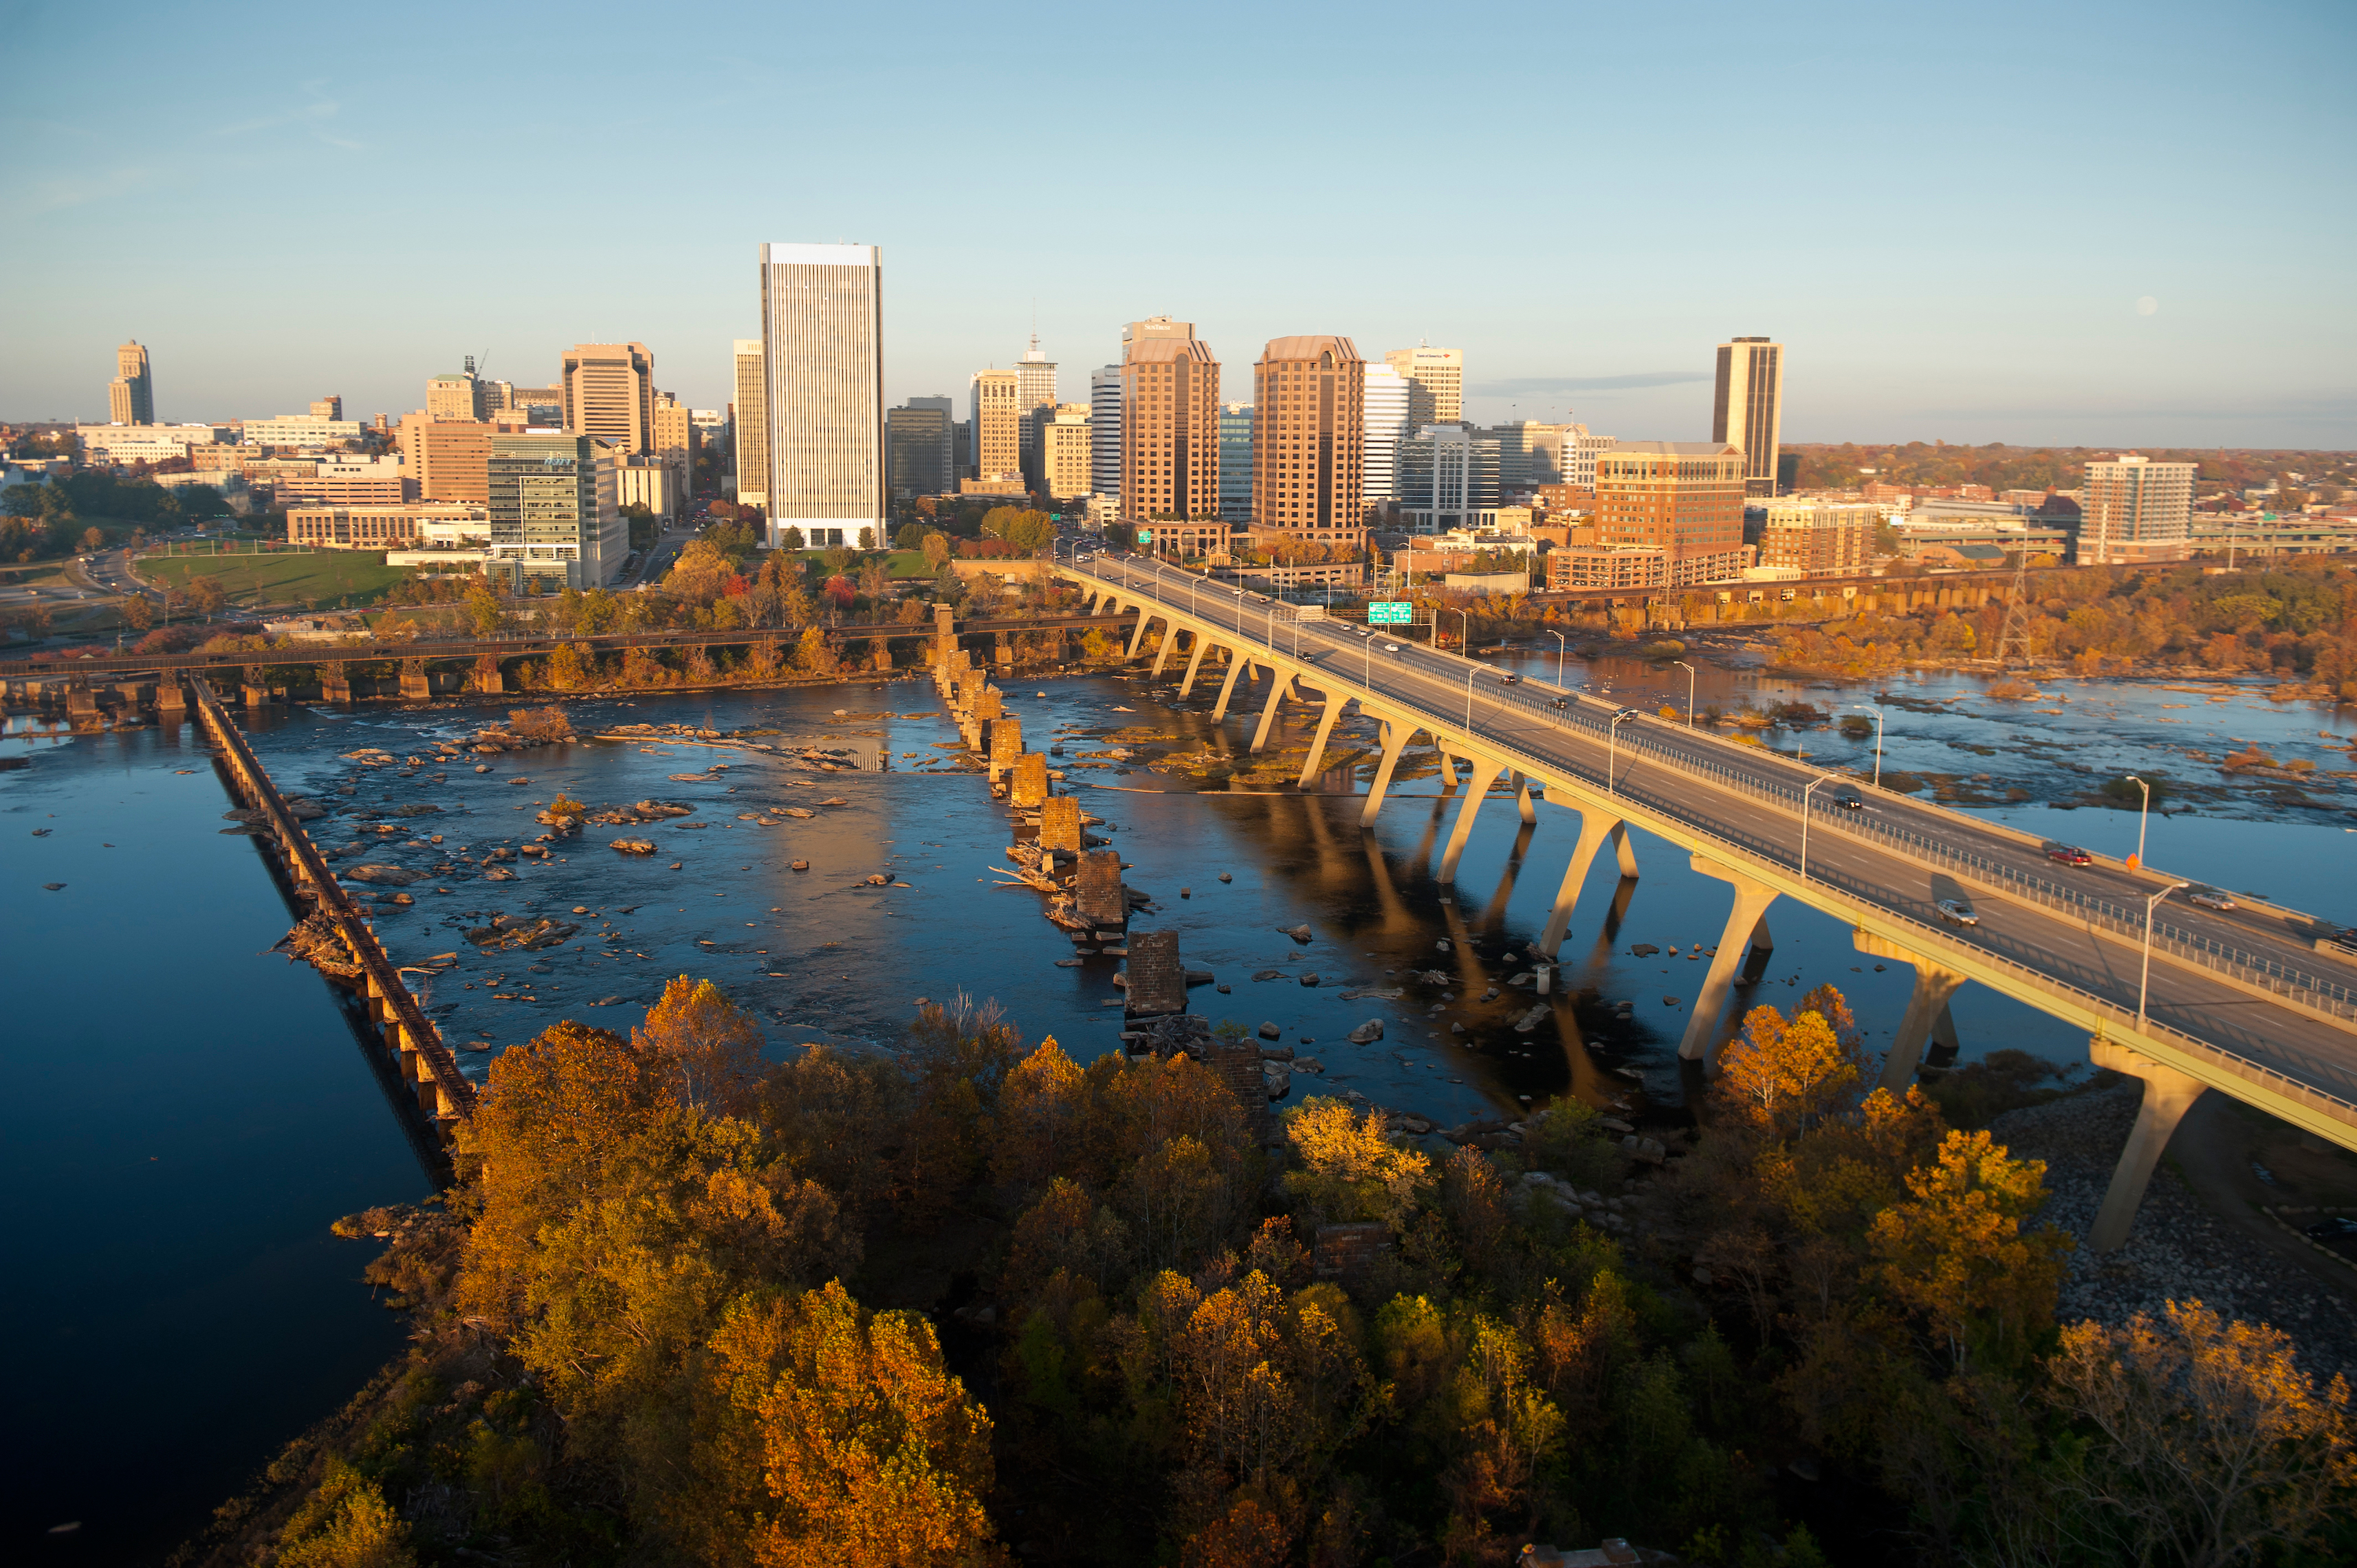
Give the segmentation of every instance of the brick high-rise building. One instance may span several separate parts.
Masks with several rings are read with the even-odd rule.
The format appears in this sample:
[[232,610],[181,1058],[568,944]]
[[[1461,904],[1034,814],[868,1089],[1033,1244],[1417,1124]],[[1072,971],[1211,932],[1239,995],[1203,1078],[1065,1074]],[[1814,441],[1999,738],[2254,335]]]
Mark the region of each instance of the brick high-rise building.
[[139,425],[155,424],[152,378],[147,350],[135,340],[120,345],[117,351],[117,375],[109,385],[110,421],[116,424]]
[[1460,349],[1437,349],[1423,343],[1414,349],[1388,351],[1385,360],[1410,382],[1409,425],[1415,428],[1462,420],[1463,353]]
[[474,356],[466,356],[463,371],[432,376],[427,382],[425,413],[433,421],[480,421],[493,411],[489,393],[490,384],[478,378]]
[[732,461],[736,475],[737,502],[766,508],[768,474],[768,427],[763,346],[761,339],[733,340],[733,381],[736,395],[731,406]]
[[[1217,520],[1220,513],[1220,366],[1209,344],[1192,338],[1190,328],[1157,317],[1125,330],[1122,378],[1122,460],[1120,491],[1123,516],[1134,520]],[[1187,332],[1137,331],[1158,324]]]
[[1787,501],[1768,505],[1760,543],[1759,565],[1796,569],[1811,577],[1863,575],[1870,570],[1874,531],[1883,509],[1869,503]]
[[1680,587],[1738,576],[1744,564],[1743,528],[1746,453],[1731,443],[1646,442],[1620,443],[1598,457],[1595,521],[1598,543],[1605,547],[1663,549],[1668,553],[1667,586]]
[[1053,499],[1067,500],[1091,493],[1092,454],[1092,415],[1090,404],[1058,404],[1039,425],[1040,483],[1045,493]]
[[654,440],[652,353],[641,343],[622,344],[580,344],[565,351],[562,359],[559,383],[562,389],[564,428],[569,433],[597,437],[626,455],[651,454]]
[[680,495],[684,496],[691,492],[699,436],[693,420],[692,410],[673,394],[657,392],[654,395],[651,452],[677,473]]
[[1351,338],[1329,335],[1301,335],[1271,339],[1254,368],[1254,522],[1256,529],[1316,533],[1323,543],[1347,542],[1329,536],[1342,530],[1362,540],[1365,363]]
[[1763,337],[1738,338],[1717,347],[1712,440],[1741,447],[1746,456],[1746,494],[1772,497],[1776,492],[1781,423],[1782,373],[1781,345]]
[[2190,513],[2197,464],[2156,461],[2132,452],[2088,461],[2081,495],[2075,560],[2078,565],[2181,562],[2190,554]]
[[993,369],[974,372],[970,384],[970,416],[973,433],[974,476],[979,481],[1000,481],[1022,476],[1023,412],[1020,405],[1020,376],[1015,369]]

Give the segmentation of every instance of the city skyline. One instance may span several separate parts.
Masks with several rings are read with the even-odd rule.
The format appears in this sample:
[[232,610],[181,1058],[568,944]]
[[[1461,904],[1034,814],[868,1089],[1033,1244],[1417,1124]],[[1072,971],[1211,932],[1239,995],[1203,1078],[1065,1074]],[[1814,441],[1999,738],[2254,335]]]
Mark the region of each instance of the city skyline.
[[[1465,350],[1469,418],[1575,418],[1637,438],[1706,438],[1715,343],[1766,332],[1804,357],[1785,404],[1785,439],[2266,446],[2346,445],[2357,411],[2347,371],[2357,325],[2341,276],[2352,112],[2331,70],[2357,36],[2346,9],[2285,5],[2219,29],[2187,7],[1989,11],[1961,31],[1931,16],[1878,16],[1873,28],[1707,8],[1674,69],[1579,63],[1652,58],[1652,21],[1629,14],[1500,7],[1435,40],[1415,28],[1351,27],[1341,65],[1366,84],[1413,73],[1420,93],[1481,100],[1534,59],[1571,59],[1580,177],[1534,192],[1498,160],[1437,145],[1414,117],[1333,120],[1265,92],[1281,61],[1335,44],[1329,12],[1253,16],[1249,50],[1218,25],[1164,38],[1126,21],[1016,39],[883,17],[720,11],[727,55],[644,59],[629,111],[584,130],[604,190],[661,188],[690,226],[604,225],[597,245],[547,243],[582,221],[555,185],[516,180],[475,150],[417,142],[416,125],[551,107],[578,82],[525,15],[468,15],[463,51],[430,26],[389,36],[360,16],[315,16],[257,39],[199,14],[135,5],[104,38],[60,10],[31,13],[16,38],[27,71],[8,112],[13,217],[0,255],[33,311],[10,326],[0,418],[98,418],[106,412],[92,358],[130,338],[153,349],[165,420],[291,412],[332,386],[360,415],[413,408],[421,380],[476,352],[488,376],[545,386],[570,343],[645,342],[692,405],[726,402],[732,341],[759,333],[740,284],[745,250],[776,231],[858,240],[895,258],[886,401],[951,391],[978,366],[1008,363],[1030,334],[1074,372],[1116,360],[1119,323],[1158,311],[1188,317],[1215,344],[1255,344],[1306,329],[1346,334],[1375,353],[1426,339]],[[1313,188],[1245,170],[1210,198],[1201,220],[1144,242],[1120,228],[960,233],[963,180],[921,149],[959,134],[977,83],[1006,78],[1133,91],[1181,81],[1209,123],[1261,116],[1333,170]],[[1611,218],[1620,169],[1664,165],[1706,175],[1732,145],[1763,145],[1777,175],[1625,222]],[[430,215],[393,205],[359,238],[341,212],[358,178],[386,158],[436,199]],[[217,195],[159,147],[195,148],[217,177],[269,191],[274,222],[258,251]],[[1676,116],[1641,112],[1671,84],[1717,69],[1780,85],[1765,121],[1738,95],[1695,95]],[[1115,188],[1141,147],[1108,135],[1059,149],[1072,177]],[[1397,189],[1447,188],[1468,221],[1369,227]],[[755,170],[726,155],[740,124],[775,114],[785,149]],[[781,61],[820,46],[877,66],[803,82]],[[1967,113],[1934,114],[1910,104],[1909,83],[1948,83]],[[641,16],[590,5],[565,22],[610,38]],[[226,106],[206,84],[232,74],[252,89]],[[888,79],[897,108],[880,120],[861,106]],[[2211,216],[2209,194],[2231,188],[2233,214]],[[2289,227],[2238,219],[2298,213]]]

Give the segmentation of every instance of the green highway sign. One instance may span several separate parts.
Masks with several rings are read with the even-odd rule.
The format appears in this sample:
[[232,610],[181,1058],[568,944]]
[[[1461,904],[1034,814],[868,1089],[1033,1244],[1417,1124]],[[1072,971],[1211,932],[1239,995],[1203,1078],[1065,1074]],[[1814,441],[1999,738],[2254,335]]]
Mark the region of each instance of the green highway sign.
[[1368,620],[1370,625],[1404,625],[1412,623],[1412,605],[1407,602],[1390,602],[1379,601],[1370,603],[1368,609]]
[[1151,543],[1153,540],[1153,531],[1149,529],[1138,529],[1137,533],[1137,542],[1143,544]]

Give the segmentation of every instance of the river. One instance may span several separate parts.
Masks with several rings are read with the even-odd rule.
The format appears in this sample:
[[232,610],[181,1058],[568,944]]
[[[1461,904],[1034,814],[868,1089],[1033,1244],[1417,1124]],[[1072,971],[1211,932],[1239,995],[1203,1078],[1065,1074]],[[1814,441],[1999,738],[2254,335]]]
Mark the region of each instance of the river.
[[[41,1434],[7,1479],[8,1541],[81,1520],[57,1556],[141,1561],[193,1527],[286,1437],[334,1406],[398,1345],[398,1326],[356,1281],[366,1251],[326,1235],[336,1214],[422,1193],[425,1181],[322,982],[266,951],[288,917],[249,840],[219,832],[228,802],[187,729],[54,737],[15,725],[5,752],[33,766],[0,775],[0,865],[16,998],[5,1159],[19,1199],[19,1274],[6,1299],[20,1429]],[[312,829],[321,846],[367,845],[348,859],[428,869],[533,842],[534,809],[564,791],[597,808],[654,797],[694,811],[626,832],[657,841],[653,857],[619,855],[596,824],[503,883],[435,873],[376,920],[398,962],[458,955],[424,997],[468,1073],[562,1016],[628,1030],[670,976],[710,977],[764,1020],[772,1047],[889,1045],[920,996],[995,998],[1030,1040],[1052,1035],[1082,1061],[1117,1044],[1117,960],[1073,954],[1032,893],[996,885],[1010,832],[979,775],[917,769],[955,735],[928,682],[574,702],[567,710],[581,733],[626,723],[880,737],[892,770],[816,774],[773,758],[676,744],[585,742],[414,768],[398,761],[465,738],[511,703],[297,708],[254,720],[254,746],[281,786],[340,808]],[[1577,820],[1544,804],[1528,829],[1503,798],[1484,808],[1452,889],[1431,875],[1455,806],[1429,778],[1401,783],[1370,836],[1351,798],[1200,791],[1136,760],[1082,758],[1118,730],[1243,746],[1247,723],[1209,724],[1210,688],[1178,705],[1135,676],[1003,682],[1034,748],[1065,736],[1061,766],[1155,904],[1133,928],[1176,928],[1186,964],[1215,973],[1193,1010],[1279,1030],[1324,1076],[1296,1075],[1296,1099],[1327,1083],[1450,1123],[1564,1091],[1678,1102],[1675,1047],[1727,896],[1662,842],[1638,833],[1636,882],[1600,855],[1572,927],[1552,1025],[1517,1033],[1533,998],[1510,985],[1551,904]],[[2161,682],[2059,682],[2037,702],[1998,702],[1965,677],[1919,676],[1846,687],[1705,666],[1700,704],[1880,705],[1886,772],[1910,771],[2026,829],[2119,854],[2135,848],[2135,811],[2068,805],[2123,770],[2168,775],[2192,810],[2151,817],[2147,859],[2167,870],[2350,921],[2351,781],[2321,777],[2295,806],[2280,787],[2234,783],[2185,755],[2250,744],[2327,775],[2350,768],[2348,711]],[[1842,987],[1872,1040],[1889,1037],[1912,977],[1855,953],[1838,921],[1779,906],[1772,967],[1744,1003],[1787,1002],[1824,980]],[[2083,1062],[2075,1034],[2019,1004],[1968,987],[1953,1004],[1967,1058],[2001,1044]],[[1575,656],[1570,680],[1644,705],[1686,700],[1684,669]],[[497,914],[557,917],[580,928],[559,950],[483,955],[462,934]],[[1870,769],[1873,744],[1823,727],[1763,731],[1769,745]],[[1344,1038],[1371,1017],[1386,1026],[1378,1044]],[[373,768],[345,755],[373,746],[398,760]],[[1554,654],[1505,659],[1553,677]]]

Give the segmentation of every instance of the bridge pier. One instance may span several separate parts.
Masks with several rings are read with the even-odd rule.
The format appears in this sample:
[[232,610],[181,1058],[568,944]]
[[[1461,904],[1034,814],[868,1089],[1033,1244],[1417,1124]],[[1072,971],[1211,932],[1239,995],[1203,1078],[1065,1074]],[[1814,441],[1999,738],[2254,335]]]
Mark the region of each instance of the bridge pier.
[[2179,1122],[2207,1087],[2198,1080],[2099,1037],[2090,1042],[2090,1057],[2096,1066],[2143,1079],[2144,1090],[2140,1107],[2101,1208],[2087,1238],[2090,1250],[2098,1252],[2113,1251],[2126,1242],[2153,1170]]
[[1402,750],[1414,731],[1415,726],[1404,721],[1384,720],[1382,731],[1383,752],[1361,816],[1361,827],[1371,827],[1375,822]]
[[1182,699],[1189,693],[1205,656],[1211,646],[1209,639],[1198,633],[1194,639],[1194,644],[1178,691],[1178,696]]
[[1926,1042],[1943,1020],[1953,1036],[1953,1021],[1948,1019],[1949,1001],[1967,977],[1887,940],[1858,930],[1853,935],[1854,946],[1861,953],[1910,964],[1915,972],[1914,987],[1893,1038],[1878,1087],[1901,1096],[1915,1079]]
[[1237,682],[1250,662],[1237,650],[1232,648],[1228,651],[1228,667],[1211,716],[1215,725],[1223,720]]
[[402,660],[400,679],[403,697],[406,700],[417,701],[428,699],[431,695],[431,681],[422,659],[410,659]]
[[1279,703],[1292,687],[1292,677],[1272,667],[1273,686],[1249,749],[1253,753],[1258,753],[1264,749],[1275,720]]
[[1151,617],[1151,606],[1142,603],[1137,607],[1137,619],[1125,657],[1132,660],[1135,657],[1141,645]]
[[1776,897],[1774,890],[1696,853],[1690,863],[1697,873],[1731,883],[1733,890],[1733,906],[1700,993],[1695,1001],[1678,1052],[1682,1059],[1705,1060],[1721,1013],[1727,1002],[1742,948]]
[[468,690],[476,693],[491,694],[502,693],[505,690],[504,678],[499,659],[495,655],[486,654],[479,656],[469,679]]
[[70,722],[76,725],[95,724],[101,715],[94,689],[81,681],[75,681],[67,689],[67,711]]
[[1491,787],[1505,769],[1498,763],[1469,758],[1469,776],[1467,791],[1461,800],[1442,860],[1437,879],[1444,884],[1453,882],[1461,854],[1469,839],[1474,819]]
[[1453,793],[1458,787],[1457,760],[1455,754],[1436,736],[1439,757],[1439,772],[1440,787],[1444,793]]
[[1633,856],[1628,847],[1626,821],[1596,806],[1580,807],[1581,832],[1538,944],[1538,957],[1554,961],[1565,939],[1581,891],[1595,857],[1609,840],[1620,847],[1623,877],[1634,876]]
[[1521,822],[1527,826],[1535,824],[1537,816],[1528,777],[1517,769],[1511,777],[1515,789],[1518,812]]
[[[1757,923],[1751,935],[1740,977],[1746,984],[1756,983],[1764,975],[1773,951],[1772,935],[1764,914]],[[1945,1021],[1947,1015],[1943,1005],[1940,1017]]]
[[1333,728],[1344,705],[1351,699],[1329,688],[1322,696],[1320,717],[1297,781],[1297,788],[1308,789],[1321,768],[1322,761]]
[[183,721],[186,713],[187,700],[181,681],[175,675],[168,671],[159,676],[156,691],[156,703],[160,721],[176,725]]
[[[1178,636],[1177,630],[1166,623],[1165,631],[1160,639],[1149,675],[1149,680],[1158,680],[1175,646]],[[1196,634],[1199,642],[1200,634]]]
[[348,664],[340,661],[331,661],[321,665],[319,676],[323,701],[346,703],[353,700]]

